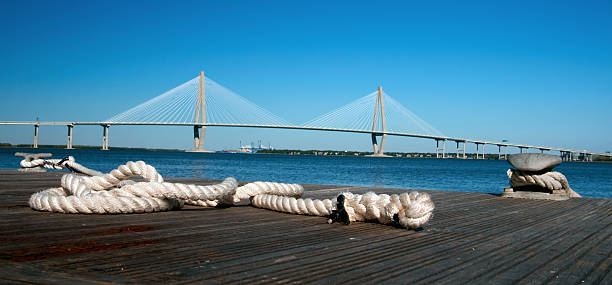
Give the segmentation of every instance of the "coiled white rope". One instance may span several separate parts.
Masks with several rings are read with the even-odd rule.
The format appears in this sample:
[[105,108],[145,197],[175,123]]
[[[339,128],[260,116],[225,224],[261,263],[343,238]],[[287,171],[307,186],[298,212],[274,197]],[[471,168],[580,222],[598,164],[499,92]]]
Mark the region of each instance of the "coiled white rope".
[[508,178],[510,178],[510,185],[513,187],[529,186],[536,185],[551,191],[557,191],[561,190],[567,192],[572,197],[582,197],[577,192],[573,191],[570,187],[566,177],[560,172],[553,171],[542,173],[531,173],[514,169],[508,169],[507,174]]
[[[238,188],[238,182],[232,177],[226,178],[222,183],[205,186],[201,185],[164,182],[162,176],[151,166],[142,161],[127,163],[108,173],[89,177],[75,174],[65,174],[61,180],[61,187],[48,189],[35,193],[30,197],[29,206],[35,210],[65,213],[110,214],[142,213],[180,209],[185,203],[203,206],[231,205],[245,199],[251,198],[251,203],[257,207],[295,214],[323,216],[330,216],[330,221],[351,222],[373,220],[386,224],[394,222],[406,228],[416,228],[425,224],[433,213],[434,205],[428,194],[415,192],[398,195],[392,195],[368,193],[361,195],[348,192],[338,195],[336,203],[331,200],[302,199],[303,189],[302,185],[270,182],[252,182]],[[141,176],[146,182],[137,182],[126,180],[133,176]]]
[[[301,195],[303,188],[296,184],[270,183],[254,182],[238,188],[238,182],[233,178],[227,178],[220,184],[204,186],[192,184],[172,183],[163,182],[162,176],[151,166],[142,161],[129,162],[106,174],[98,176],[89,177],[72,174],[65,174],[61,180],[61,187],[45,190],[34,194],[30,197],[29,204],[35,210],[68,213],[94,213],[101,214],[134,213],[163,211],[181,207],[185,200],[192,201],[196,204],[214,202],[218,204],[231,204],[240,200],[236,193],[250,192],[255,193],[276,193],[284,195]],[[147,182],[137,182],[129,181],[122,183],[132,176],[140,176]]]
[[404,227],[413,228],[418,227],[428,221],[432,214],[435,207],[429,195],[415,191],[410,193],[395,194],[391,195],[383,194],[378,195],[372,192],[361,195],[349,193],[344,193],[345,203],[344,207],[348,213],[350,221],[377,220],[381,223],[385,224],[394,220]]
[[363,195],[346,192],[339,195],[335,205],[330,199],[319,200],[305,199],[272,195],[257,195],[252,200],[252,204],[257,207],[271,209],[276,211],[296,214],[320,216],[328,216],[335,214],[330,220],[330,222],[338,221],[347,223],[358,221],[377,221],[383,224],[396,223],[407,228],[417,228],[425,224],[431,217],[435,207],[428,194],[416,192],[397,194],[377,194],[370,192]]

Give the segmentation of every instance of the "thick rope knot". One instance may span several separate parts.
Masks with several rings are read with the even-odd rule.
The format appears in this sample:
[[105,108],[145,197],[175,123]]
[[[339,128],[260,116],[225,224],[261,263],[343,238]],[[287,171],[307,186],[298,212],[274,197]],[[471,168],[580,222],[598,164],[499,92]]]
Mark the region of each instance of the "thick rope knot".
[[338,196],[335,204],[329,199],[306,199],[265,194],[256,196],[251,200],[254,206],[287,213],[318,216],[326,216],[330,218],[329,222],[342,222],[346,224],[357,221],[377,221],[383,224],[396,223],[405,228],[418,228],[428,222],[432,215],[435,207],[428,194],[416,192],[389,195],[385,194],[378,195],[372,192],[362,195],[346,192]]
[[507,175],[510,180],[510,184],[512,187],[537,186],[548,190],[553,193],[560,191],[565,192],[571,196],[569,197],[581,197],[580,195],[571,189],[566,177],[562,173],[554,171],[542,173],[532,173],[508,168]]
[[[141,193],[134,193],[121,188],[112,188],[131,176],[138,175],[150,181],[164,181],[155,169],[143,162],[129,162],[110,173],[100,176],[89,177],[72,174],[65,174],[61,180],[61,188],[52,188],[34,194],[30,197],[29,204],[35,210],[68,213],[85,213],[108,214],[152,212],[168,210],[182,207],[182,201],[169,197],[157,195],[141,195]],[[64,161],[69,164],[71,159]]]
[[372,192],[361,195],[348,192],[340,195],[337,200],[337,207],[338,211],[336,216],[339,221],[346,223],[357,221],[362,221],[375,220],[383,224],[396,223],[407,228],[417,228],[425,224],[431,217],[435,207],[429,195],[425,193],[420,193],[416,192],[389,195],[385,194],[378,195]]
[[425,193],[411,192],[410,194],[406,193],[400,194],[398,197],[402,206],[397,213],[399,217],[399,224],[407,228],[417,228],[423,225],[432,217],[435,206],[429,195]]
[[84,177],[82,178],[84,183],[93,190],[104,190],[119,185],[120,182],[132,176],[140,176],[147,181],[152,182],[163,182],[163,178],[157,172],[154,167],[151,166],[142,161],[134,162],[130,161],[107,174],[99,175],[101,176]]
[[[185,203],[209,207],[234,204],[250,198],[252,205],[277,211],[304,215],[327,216],[333,221],[352,222],[374,220],[384,224],[395,223],[407,228],[417,228],[426,223],[432,215],[434,207],[428,194],[415,192],[393,195],[368,193],[360,195],[347,192],[338,196],[335,203],[329,199],[301,199],[304,190],[302,185],[270,182],[253,182],[239,187],[236,179],[229,177],[219,184],[211,185],[201,185],[164,182],[163,177],[151,166],[142,161],[125,163],[106,174],[84,168],[87,173],[100,173],[92,176],[65,174],[61,179],[61,187],[48,189],[33,194],[29,200],[30,207],[36,210],[65,213],[111,214],[143,213],[181,209]],[[71,156],[65,159],[53,161],[53,165],[69,168],[78,167]],[[141,176],[145,182],[135,182],[127,179],[133,176]]]
[[[250,183],[238,188],[238,182],[232,177],[226,178],[222,183],[214,185],[201,185],[164,182],[163,178],[154,167],[141,161],[127,163],[108,173],[89,177],[73,174],[65,174],[61,180],[61,188],[53,188],[33,194],[30,199],[30,206],[35,210],[69,213],[93,213],[104,214],[153,212],[169,210],[182,207],[184,203],[208,206],[216,206],[222,204],[233,204],[237,197],[248,198],[263,193],[277,194],[301,197],[303,190],[302,185],[267,182],[260,182]],[[59,165],[68,165],[75,160],[70,157],[62,161],[53,162]],[[146,182],[135,182],[127,179],[133,176],[141,176]]]

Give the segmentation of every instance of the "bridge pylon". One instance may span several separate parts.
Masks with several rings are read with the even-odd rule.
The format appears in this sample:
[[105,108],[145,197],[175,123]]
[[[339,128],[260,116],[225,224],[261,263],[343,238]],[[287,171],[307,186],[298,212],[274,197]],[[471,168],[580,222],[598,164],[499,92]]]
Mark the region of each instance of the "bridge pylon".
[[199,75],[199,86],[197,96],[195,112],[194,129],[194,149],[188,152],[211,152],[204,149],[205,136],[206,130],[206,113],[205,88],[205,80],[204,71],[201,71]]
[[[371,136],[373,147],[373,154],[370,156],[384,156],[384,146],[386,138],[386,119],[384,110],[384,106],[382,86],[378,86],[374,114],[372,128],[372,132]],[[380,111],[381,129],[380,133],[378,130],[378,115]],[[381,136],[380,146],[378,145],[377,140],[377,136]]]

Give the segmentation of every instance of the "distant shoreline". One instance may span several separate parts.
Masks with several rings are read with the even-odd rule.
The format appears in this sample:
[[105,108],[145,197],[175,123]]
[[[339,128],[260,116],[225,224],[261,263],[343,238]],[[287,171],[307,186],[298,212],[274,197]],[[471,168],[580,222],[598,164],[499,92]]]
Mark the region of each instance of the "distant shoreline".
[[[332,156],[345,156],[364,157],[374,154],[371,152],[349,151],[325,150],[291,150],[285,149],[269,150],[265,149],[252,153],[237,153],[242,155],[263,154],[292,155]],[[402,152],[385,152],[386,157],[420,158],[436,158],[436,153],[426,153],[412,152],[408,153]],[[128,150],[157,151],[184,152],[186,150],[178,149],[152,148],[129,147],[109,147],[109,150]],[[8,143],[0,143],[0,148],[30,148],[34,150],[31,144],[19,144],[15,145]],[[101,146],[79,145],[74,145],[73,149],[87,149],[100,150]],[[39,145],[39,149],[43,148],[52,149],[65,149],[65,145]],[[498,154],[492,153],[486,153],[484,160],[498,160]],[[612,162],[612,158],[600,157],[594,159],[594,162]],[[466,159],[476,159],[476,153],[466,153]],[[456,153],[446,153],[446,158],[455,159]],[[221,151],[217,151],[214,153],[224,153]],[[461,158],[462,153],[458,154]]]
[[[253,154],[266,154],[289,155],[302,155],[325,156],[357,156],[364,157],[374,154],[371,152],[349,151],[325,150],[295,150],[283,149],[271,150],[264,149],[251,153],[237,153],[246,155]],[[428,158],[436,158],[436,153],[421,153],[413,152],[409,153],[399,152],[385,152],[386,157]],[[186,150],[176,149],[144,148],[132,147],[109,147],[109,150],[133,150],[156,151],[164,151],[183,152]],[[8,143],[0,143],[0,148],[29,148],[34,149],[31,144],[19,144],[15,145]],[[74,145],[73,149],[89,149],[100,150],[101,146],[79,145]],[[38,149],[44,148],[55,149],[65,149],[66,145],[39,145]],[[485,159],[490,159],[497,160],[498,154],[485,154]],[[475,154],[473,153],[466,153],[466,159],[475,159]],[[447,153],[446,158],[454,158],[454,154]],[[222,151],[216,151],[216,153],[225,153]]]
[[[109,150],[135,150],[158,151],[170,151],[181,152],[184,150],[176,149],[149,148],[125,147],[109,147]],[[31,144],[20,144],[14,145],[7,143],[0,143],[0,148],[29,148],[34,149]],[[101,146],[78,145],[74,145],[72,149],[88,149],[101,150]],[[38,145],[38,149],[44,148],[55,149],[64,149],[67,147],[64,145]]]

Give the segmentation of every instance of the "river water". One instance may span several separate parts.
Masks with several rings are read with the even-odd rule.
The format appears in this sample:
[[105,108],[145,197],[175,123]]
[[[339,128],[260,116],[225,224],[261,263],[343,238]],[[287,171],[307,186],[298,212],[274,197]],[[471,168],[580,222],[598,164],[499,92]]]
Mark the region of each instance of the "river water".
[[[426,189],[471,192],[500,193],[504,187],[509,187],[506,171],[511,166],[505,161],[410,158],[344,157],[322,156],[299,156],[255,154],[205,153],[192,153],[168,151],[122,150],[105,151],[90,149],[38,149],[0,148],[0,169],[15,169],[19,167],[20,157],[15,157],[14,152],[51,152],[54,158],[62,158],[68,155],[74,156],[77,162],[96,170],[107,172],[128,161],[142,160],[152,165],[165,177],[181,177],[219,179],[232,176],[239,180],[250,181],[266,181],[313,184],[364,186],[376,186],[400,188]],[[612,163],[590,162],[564,162],[554,170],[564,173],[572,188],[585,197],[597,197],[612,198]]]

